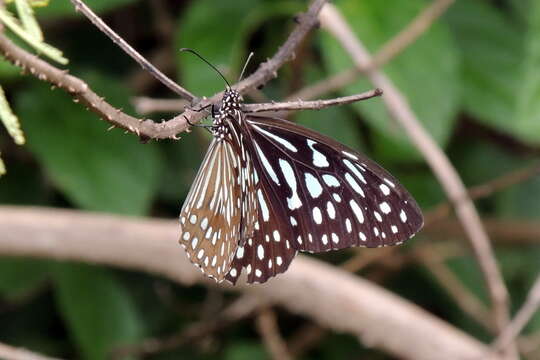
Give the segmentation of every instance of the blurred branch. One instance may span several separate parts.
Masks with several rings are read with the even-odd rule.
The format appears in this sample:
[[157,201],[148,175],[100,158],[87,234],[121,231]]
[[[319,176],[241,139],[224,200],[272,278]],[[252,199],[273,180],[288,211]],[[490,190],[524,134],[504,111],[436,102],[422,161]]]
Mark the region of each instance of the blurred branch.
[[169,78],[149,62],[106,24],[81,0],[70,0],[74,6],[76,11],[80,12],[85,16],[102,32],[106,35],[127,54],[131,57],[145,70],[155,77],[159,81],[171,90],[187,100],[191,101],[196,100],[196,96],[192,94],[188,91]]
[[30,351],[25,349],[13,347],[2,343],[0,343],[0,359],[5,360],[59,360],[61,359],[44,356]]
[[237,299],[217,316],[211,320],[201,321],[191,325],[179,333],[165,338],[152,338],[143,340],[137,344],[125,346],[115,349],[111,355],[111,359],[122,359],[129,356],[139,357],[143,357],[174,349],[197,340],[209,334],[220,330],[240,320],[249,316],[258,308],[262,306],[261,300],[253,296],[246,294]]
[[[517,184],[525,181],[539,174],[540,174],[540,163],[537,162],[529,166],[516,170],[512,171],[485,183],[472,187],[468,189],[468,195],[471,200],[475,200],[488,197],[495,193]],[[438,205],[427,213],[425,217],[426,226],[449,215],[452,209],[452,205],[448,202],[446,202]]]
[[494,342],[492,346],[494,351],[501,351],[514,342],[516,338],[534,315],[540,309],[540,274],[535,281],[524,303],[511,322],[498,337]]
[[[456,210],[457,215],[464,227],[473,248],[486,282],[492,302],[496,326],[499,331],[505,328],[509,322],[508,299],[507,290],[497,265],[489,239],[483,227],[473,203],[467,195],[465,187],[456,171],[444,153],[427,131],[423,127],[413,112],[405,98],[386,75],[376,70],[371,70],[365,74],[375,86],[383,89],[385,93],[383,99],[390,114],[405,130],[413,143],[423,155],[433,171]],[[343,46],[358,67],[365,68],[371,63],[371,56],[353,32],[344,18],[336,7],[327,4],[321,13],[321,23]]]
[[[540,244],[540,224],[536,221],[490,218],[482,218],[483,225],[489,235],[495,242],[506,245],[535,245]],[[464,237],[466,235],[459,221],[452,219],[446,219],[430,224],[423,229],[423,233],[425,236],[443,239],[448,238]]]
[[494,325],[492,319],[489,315],[489,311],[486,307],[470,290],[466,288],[460,280],[445,264],[445,257],[439,251],[433,251],[433,248],[429,246],[419,247],[414,251],[416,256],[426,267],[438,281],[439,285],[446,290],[462,310],[466,312],[470,317],[487,329],[494,330]]
[[370,61],[365,64],[346,70],[302,89],[294,94],[290,95],[287,99],[302,99],[306,100],[319,97],[331,92],[340,90],[356,81],[365,72],[374,70],[381,67],[389,62],[422,36],[441,15],[453,4],[455,0],[435,0],[412,20],[407,26],[391,39],[383,45]]
[[262,307],[256,318],[257,329],[272,359],[277,360],[291,360],[292,358],[287,348],[287,346],[280,334],[275,313],[270,307]]
[[[307,100],[316,98],[324,95],[330,92],[340,90],[346,86],[355,82],[362,73],[368,70],[381,67],[392,60],[425,33],[430,27],[448,8],[456,0],[435,0],[428,6],[401,31],[386,43],[382,47],[374,56],[372,61],[364,68],[355,67],[341,72],[307,87],[289,96],[287,100],[293,101],[297,99]],[[166,108],[161,107],[163,99],[147,99],[145,102],[144,112],[139,113],[146,114],[156,111],[161,111],[178,112],[183,110],[184,106],[179,100],[173,100],[168,103]]]
[[[265,305],[270,303],[280,305],[292,312],[306,316],[320,324],[336,331],[349,333],[360,338],[364,343],[403,358],[422,360],[431,360],[435,357],[450,359],[470,359],[482,357],[488,350],[487,346],[411,303],[370,282],[327,264],[305,256],[298,256],[286,273],[262,286],[250,286],[243,284],[227,288],[248,293],[255,296]],[[204,284],[208,286],[216,286],[214,282],[205,278],[189,261],[177,243],[178,225],[177,221],[153,220],[52,209],[0,206],[0,254],[11,256],[23,256],[104,264],[143,271],[164,276],[182,285]]]
[[134,106],[136,112],[143,115],[156,112],[168,112],[172,113],[181,111],[187,106],[189,106],[189,102],[185,100],[171,99],[159,99],[147,97],[134,97],[131,102]]

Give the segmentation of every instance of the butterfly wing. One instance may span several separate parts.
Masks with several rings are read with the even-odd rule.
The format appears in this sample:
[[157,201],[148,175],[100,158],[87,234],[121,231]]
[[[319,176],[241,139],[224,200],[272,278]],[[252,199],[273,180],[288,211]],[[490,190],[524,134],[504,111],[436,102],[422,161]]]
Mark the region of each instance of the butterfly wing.
[[296,124],[280,119],[250,115],[246,117],[246,124],[254,150],[252,155],[256,160],[257,170],[261,175],[262,185],[270,195],[265,201],[280,205],[271,221],[278,226],[278,231],[292,238],[291,246],[302,251],[318,252],[357,246],[376,247],[400,244],[411,237],[422,227],[423,217],[417,204],[403,186],[384,169],[361,154],[332,139]]
[[223,280],[230,268],[230,265],[236,251],[241,231],[242,215],[241,211],[242,191],[239,166],[240,162],[232,142],[214,139],[210,145],[199,171],[181,210],[180,219],[182,226],[182,232],[179,243],[184,247],[188,257],[204,274],[219,281]]

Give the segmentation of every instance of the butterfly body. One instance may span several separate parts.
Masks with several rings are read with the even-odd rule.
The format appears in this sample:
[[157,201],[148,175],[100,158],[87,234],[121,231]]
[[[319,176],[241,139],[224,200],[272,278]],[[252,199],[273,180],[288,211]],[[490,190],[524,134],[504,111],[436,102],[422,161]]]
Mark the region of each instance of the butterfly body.
[[185,248],[189,258],[207,275],[219,281],[226,279],[234,283],[245,268],[248,283],[263,282],[286,270],[298,251],[319,252],[356,246],[375,247],[399,244],[413,236],[422,226],[423,220],[420,210],[415,201],[397,181],[381,167],[361,154],[325,136],[286,120],[246,114],[241,111],[240,93],[227,87],[220,108],[213,120],[212,133],[214,137],[195,181],[181,211],[180,219],[183,229],[180,242]]

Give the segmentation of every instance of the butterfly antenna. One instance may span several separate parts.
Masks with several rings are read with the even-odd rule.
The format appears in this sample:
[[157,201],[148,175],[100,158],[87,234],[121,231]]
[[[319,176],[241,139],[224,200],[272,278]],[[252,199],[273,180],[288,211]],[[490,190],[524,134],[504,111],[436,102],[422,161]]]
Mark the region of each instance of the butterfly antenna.
[[227,85],[228,88],[230,88],[230,84],[229,83],[222,73],[212,64],[203,57],[198,53],[194,50],[189,48],[181,48],[180,51],[183,52],[189,52],[197,56],[198,57],[206,63],[212,68],[220,75]]
[[244,65],[241,73],[238,79],[239,82],[242,78],[247,67],[247,66],[249,63],[254,54],[255,53],[251,52],[250,53]]

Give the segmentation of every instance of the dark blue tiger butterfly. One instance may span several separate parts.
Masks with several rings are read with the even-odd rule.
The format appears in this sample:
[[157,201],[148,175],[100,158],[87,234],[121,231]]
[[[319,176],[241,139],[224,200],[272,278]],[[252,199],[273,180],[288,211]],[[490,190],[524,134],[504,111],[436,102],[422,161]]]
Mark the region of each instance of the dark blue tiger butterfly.
[[412,237],[423,226],[423,218],[417,203],[399,182],[381,167],[360,153],[328,137],[286,120],[244,113],[241,109],[241,95],[227,84],[219,109],[213,112],[212,141],[179,216],[183,230],[179,241],[185,248],[188,258],[208,276],[218,281],[225,279],[235,284],[242,270],[246,269],[248,283],[262,283],[287,269],[298,251],[320,252],[357,246],[374,247],[397,245]]

